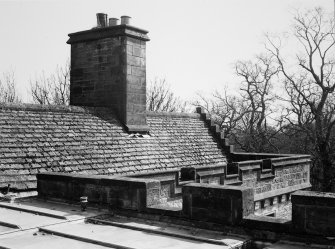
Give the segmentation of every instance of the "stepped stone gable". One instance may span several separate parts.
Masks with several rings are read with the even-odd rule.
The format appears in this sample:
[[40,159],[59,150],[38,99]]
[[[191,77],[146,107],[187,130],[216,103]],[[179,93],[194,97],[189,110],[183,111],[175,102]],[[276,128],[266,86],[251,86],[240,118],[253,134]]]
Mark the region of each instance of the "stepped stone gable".
[[198,114],[158,114],[148,113],[147,122],[150,129],[150,137],[138,137],[128,134],[119,120],[108,108],[87,108],[54,106],[54,107],[31,105],[4,105],[0,106],[0,189],[10,183],[12,189],[23,190],[36,188],[36,174],[44,172],[65,172],[89,174],[118,175],[156,170],[179,169],[186,166],[226,164],[226,158]]

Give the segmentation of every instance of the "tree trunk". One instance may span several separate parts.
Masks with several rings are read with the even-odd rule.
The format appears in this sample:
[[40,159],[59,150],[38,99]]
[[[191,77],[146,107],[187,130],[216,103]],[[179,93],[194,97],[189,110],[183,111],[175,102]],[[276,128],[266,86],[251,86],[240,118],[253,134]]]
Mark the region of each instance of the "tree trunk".
[[318,165],[318,167],[321,167],[322,171],[322,191],[325,192],[331,192],[333,183],[333,167],[331,157],[331,153],[332,153],[327,145],[328,143],[325,141],[319,141],[316,150],[317,148],[317,156],[318,158],[317,163],[321,165]]

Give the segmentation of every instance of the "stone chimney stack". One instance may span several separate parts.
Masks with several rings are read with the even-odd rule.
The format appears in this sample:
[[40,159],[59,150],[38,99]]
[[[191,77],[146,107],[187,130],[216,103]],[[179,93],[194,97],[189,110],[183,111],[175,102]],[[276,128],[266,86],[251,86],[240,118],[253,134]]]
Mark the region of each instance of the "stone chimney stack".
[[92,29],[69,34],[70,39],[66,42],[71,45],[71,64],[70,87],[70,105],[82,106],[107,107],[114,109],[121,121],[129,132],[148,132],[148,127],[146,121],[146,43],[149,39],[147,35],[148,31],[129,25],[130,16],[121,16],[121,24],[118,26],[116,18],[110,18],[107,24],[107,15],[103,13],[97,13],[97,27]]

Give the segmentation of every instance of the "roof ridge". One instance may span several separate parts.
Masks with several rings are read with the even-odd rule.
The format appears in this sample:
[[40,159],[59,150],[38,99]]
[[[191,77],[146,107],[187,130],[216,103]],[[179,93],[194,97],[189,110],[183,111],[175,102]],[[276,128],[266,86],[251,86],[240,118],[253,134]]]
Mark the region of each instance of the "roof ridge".
[[85,107],[81,106],[53,105],[29,104],[31,103],[6,103],[0,102],[0,110],[9,110],[26,111],[30,111],[51,112],[60,112],[81,113],[91,113],[96,111],[97,110],[110,110],[109,108],[105,107]]
[[179,118],[194,118],[198,119],[200,118],[200,114],[196,113],[188,113],[182,112],[184,113],[174,112],[158,112],[148,111],[146,112],[147,116],[155,117],[154,116],[160,117],[164,116],[162,117]]

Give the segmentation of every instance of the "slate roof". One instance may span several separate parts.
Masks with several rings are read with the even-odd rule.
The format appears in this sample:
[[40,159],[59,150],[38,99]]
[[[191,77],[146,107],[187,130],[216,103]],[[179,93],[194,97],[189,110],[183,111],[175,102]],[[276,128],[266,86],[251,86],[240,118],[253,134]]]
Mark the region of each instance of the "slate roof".
[[200,118],[199,114],[174,114],[162,113],[158,114],[148,113],[147,121],[150,128],[150,137],[146,138],[140,137],[130,137],[112,111],[106,108],[88,108],[57,106],[20,105],[0,104],[0,189],[10,183],[12,188],[22,190],[36,188],[36,173],[49,171],[54,172],[74,172],[88,174],[124,174],[155,170],[176,169],[184,166],[201,165],[210,165],[226,164],[226,159],[205,124]]

